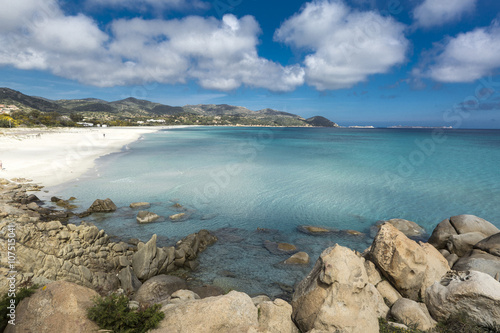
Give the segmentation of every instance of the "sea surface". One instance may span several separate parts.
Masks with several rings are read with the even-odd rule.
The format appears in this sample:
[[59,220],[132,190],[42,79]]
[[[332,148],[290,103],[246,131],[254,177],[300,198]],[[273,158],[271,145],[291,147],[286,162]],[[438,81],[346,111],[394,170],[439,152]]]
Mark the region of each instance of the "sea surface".
[[[97,198],[111,198],[119,208],[114,214],[100,214],[85,218],[118,239],[138,238],[145,242],[157,233],[160,246],[171,245],[188,234],[204,229],[214,232],[220,240],[199,256],[200,267],[192,274],[193,283],[212,284],[253,294],[288,297],[293,286],[309,272],[322,250],[337,243],[362,251],[370,245],[373,235],[373,226],[377,221],[393,218],[408,219],[421,225],[430,233],[441,220],[458,214],[475,214],[500,227],[500,130],[279,128],[190,127],[164,130],[146,135],[120,152],[98,159],[96,168],[77,181],[50,189],[49,194],[67,198],[74,196],[83,211]],[[281,264],[290,255],[280,253],[273,247],[280,242],[290,243],[311,256],[311,263],[305,266],[293,267]],[[134,220],[138,210],[129,209],[129,203],[146,200],[152,204],[149,210],[164,217],[157,222],[141,225]],[[321,226],[339,231],[323,236],[308,235],[299,230],[302,225]],[[170,222],[168,216],[182,212],[186,213],[186,221]],[[344,230],[360,231],[360,236]],[[172,207],[176,203],[183,208]]]

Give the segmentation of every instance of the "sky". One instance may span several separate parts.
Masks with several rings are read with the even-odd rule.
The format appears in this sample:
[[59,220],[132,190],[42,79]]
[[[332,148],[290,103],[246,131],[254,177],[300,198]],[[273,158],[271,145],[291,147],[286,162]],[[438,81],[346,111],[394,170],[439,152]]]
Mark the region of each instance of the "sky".
[[0,0],[0,86],[18,90],[26,94],[53,99],[98,98],[111,101],[132,97],[175,106],[191,104],[227,104],[247,107],[252,110],[267,108],[294,113],[306,118],[321,115],[344,126],[361,125],[388,126],[452,126],[456,128],[500,128],[500,0],[319,0],[315,1],[205,0]]

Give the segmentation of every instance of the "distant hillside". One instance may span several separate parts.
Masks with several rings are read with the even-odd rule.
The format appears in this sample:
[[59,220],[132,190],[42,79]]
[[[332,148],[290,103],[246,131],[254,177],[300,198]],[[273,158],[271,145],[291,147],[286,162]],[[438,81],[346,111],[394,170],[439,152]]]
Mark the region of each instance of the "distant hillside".
[[331,121],[324,117],[320,116],[314,116],[316,117],[312,117],[305,120],[307,123],[313,126],[320,127],[339,127],[339,125]]
[[25,95],[18,91],[13,90],[8,88],[0,88],[0,104],[15,105],[23,109],[31,109],[38,110],[44,112],[52,112],[67,113],[70,111],[52,101],[42,98]]
[[54,101],[39,97],[28,96],[8,88],[0,88],[0,104],[14,104],[24,111],[38,110],[44,112],[55,112],[72,115],[72,119],[83,118],[96,122],[114,122],[121,125],[146,124],[149,118],[163,118],[157,123],[176,124],[226,125],[283,126],[315,126],[338,127],[338,125],[323,117],[318,116],[306,119],[294,114],[267,108],[257,111],[253,111],[241,106],[206,104],[179,106],[171,106],[130,97],[125,99],[111,102],[93,98]]

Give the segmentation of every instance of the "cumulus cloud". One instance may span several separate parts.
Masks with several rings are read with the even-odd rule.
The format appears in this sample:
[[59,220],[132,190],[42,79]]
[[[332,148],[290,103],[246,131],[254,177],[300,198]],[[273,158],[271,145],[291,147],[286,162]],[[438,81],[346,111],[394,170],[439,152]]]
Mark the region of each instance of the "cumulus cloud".
[[439,45],[437,45],[433,51],[434,57],[429,61],[430,65],[421,70],[424,76],[430,77],[437,81],[444,82],[472,82],[482,77],[492,74],[496,69],[500,68],[500,22],[494,21],[489,27],[476,29],[466,33],[462,33],[453,38],[449,38]]
[[476,0],[426,0],[414,9],[413,16],[415,20],[415,25],[426,28],[443,25],[450,22],[458,20],[466,13],[475,10]]
[[300,12],[285,21],[275,33],[274,39],[309,53],[304,59],[306,82],[320,90],[349,88],[359,82],[366,81],[369,75],[388,72],[393,66],[404,63],[409,42],[404,36],[405,26],[389,17],[384,17],[373,11],[362,12],[351,9],[341,2],[324,0],[307,3]]
[[[106,32],[102,31],[92,19],[84,15],[66,16],[57,5],[37,9],[35,0],[21,0],[9,14],[9,21],[0,20],[0,41],[3,46],[0,50],[0,65],[11,65],[18,68],[46,70],[63,77],[76,80],[83,83],[102,87],[120,85],[141,84],[151,82],[173,84],[195,79],[204,89],[230,90],[245,86],[265,88],[274,91],[289,91],[304,83],[304,70],[299,66],[284,66],[259,56],[257,52],[258,36],[261,32],[258,24],[252,16],[246,16],[239,19],[233,15],[225,15],[222,20],[192,16],[181,19],[167,20],[145,20],[139,18],[113,21]],[[32,16],[42,13],[43,18],[36,21],[22,19],[28,15]],[[8,15],[1,11],[0,18]]]

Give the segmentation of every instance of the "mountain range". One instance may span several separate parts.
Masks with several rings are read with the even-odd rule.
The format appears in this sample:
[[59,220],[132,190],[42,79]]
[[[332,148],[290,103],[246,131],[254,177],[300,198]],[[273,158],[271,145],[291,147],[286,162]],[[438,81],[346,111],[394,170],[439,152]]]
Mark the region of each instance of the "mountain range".
[[8,88],[0,88],[0,104],[13,105],[24,111],[37,110],[43,112],[55,112],[65,115],[76,113],[82,114],[84,116],[97,115],[115,118],[127,119],[145,117],[170,117],[181,116],[216,117],[226,117],[240,123],[249,123],[259,125],[305,126],[338,127],[337,124],[323,117],[319,116],[306,119],[294,114],[267,108],[257,111],[253,111],[241,106],[207,104],[176,106],[171,106],[131,97],[116,101],[110,102],[96,98],[51,100],[42,97],[30,96]]

